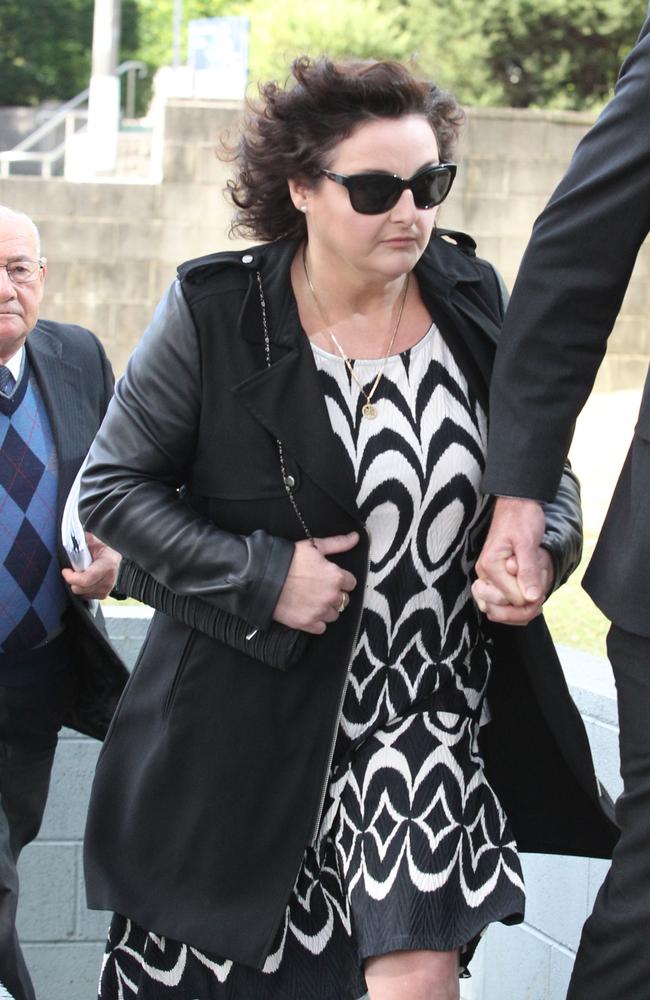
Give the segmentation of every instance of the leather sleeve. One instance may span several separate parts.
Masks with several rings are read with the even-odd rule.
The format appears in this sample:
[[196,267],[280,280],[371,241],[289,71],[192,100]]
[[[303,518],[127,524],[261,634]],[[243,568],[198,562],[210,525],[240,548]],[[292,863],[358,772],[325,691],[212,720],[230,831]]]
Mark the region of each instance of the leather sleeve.
[[565,582],[578,565],[581,559],[583,539],[582,524],[582,514],[579,482],[567,462],[564,467],[557,493],[555,499],[544,504],[545,530],[542,545],[550,554],[555,571],[553,589],[555,590]]
[[259,530],[246,537],[225,532],[192,509],[178,497],[195,449],[201,402],[200,346],[194,322],[177,281],[162,298],[151,323],[129,361],[124,377],[118,381],[106,418],[92,446],[82,481],[79,509],[85,527],[134,562],[175,593],[196,596],[259,627],[268,626],[294,553],[294,543]]

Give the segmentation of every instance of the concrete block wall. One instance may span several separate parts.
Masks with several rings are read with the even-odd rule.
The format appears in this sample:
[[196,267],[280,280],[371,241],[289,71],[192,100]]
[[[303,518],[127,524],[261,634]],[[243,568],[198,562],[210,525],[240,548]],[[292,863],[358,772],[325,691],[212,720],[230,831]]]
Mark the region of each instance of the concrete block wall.
[[[241,109],[234,103],[176,99],[166,102],[154,130],[152,176],[160,178],[159,183],[108,180],[95,183],[76,183],[57,178],[11,177],[0,181],[0,204],[9,204],[32,215],[43,231],[43,252],[50,258],[43,315],[88,325],[102,338],[118,374],[150,318],[156,303],[181,261],[208,252],[245,245],[227,238],[231,210],[222,194],[229,168],[215,156],[219,137],[225,131],[235,134]],[[567,167],[574,148],[591,123],[591,117],[585,114],[485,108],[469,110],[458,156],[460,167],[455,189],[440,213],[440,225],[466,230],[478,240],[480,254],[494,262],[512,286],[533,222]],[[634,387],[641,384],[650,352],[650,250],[642,249],[599,383],[601,389]]]
[[[606,861],[539,855],[522,855],[527,897],[525,922],[515,927],[496,925],[490,927],[478,949],[472,979],[463,985],[463,1000],[564,1000],[583,923],[588,915],[608,867]],[[560,655],[571,692],[585,722],[598,774],[614,798],[623,789],[619,771],[618,732],[615,686],[609,665],[606,660],[568,648],[559,648]]]
[[[82,836],[91,782],[100,745],[69,731],[64,731],[57,753],[51,791],[41,832],[37,840],[25,850],[20,862],[21,890],[18,927],[39,1000],[90,1000],[94,998],[109,918],[109,914],[88,911],[85,905],[82,865]],[[462,1000],[564,1000],[580,931],[608,865],[603,861],[526,854],[522,857],[527,890],[526,922],[516,927],[491,926],[479,947],[472,966],[472,978],[462,982]],[[585,721],[598,772],[614,796],[620,791],[615,693],[609,667],[604,659],[562,648],[561,657],[572,693]],[[109,630],[115,644],[130,665],[134,663],[148,623],[146,608],[129,607],[110,609]]]
[[40,228],[43,253],[49,261],[42,315],[59,321],[79,323],[93,330],[101,338],[118,375],[150,319],[158,299],[175,274],[180,261],[228,246],[227,232],[231,214],[222,193],[228,171],[215,155],[217,136],[237,118],[237,111],[225,106],[189,108],[180,100],[165,105],[156,154],[166,174],[160,184],[133,180],[78,183],[59,178],[15,177],[0,179],[0,202],[29,213]]
[[[512,288],[534,221],[565,172],[577,144],[593,122],[593,116],[583,113],[490,108],[469,109],[458,152],[459,171],[455,189],[441,211],[440,224],[468,232],[477,240],[479,254],[496,264],[502,273],[508,287]],[[606,360],[599,375],[598,390],[634,388],[643,384],[650,348],[650,244],[641,249],[630,285],[611,339]]]

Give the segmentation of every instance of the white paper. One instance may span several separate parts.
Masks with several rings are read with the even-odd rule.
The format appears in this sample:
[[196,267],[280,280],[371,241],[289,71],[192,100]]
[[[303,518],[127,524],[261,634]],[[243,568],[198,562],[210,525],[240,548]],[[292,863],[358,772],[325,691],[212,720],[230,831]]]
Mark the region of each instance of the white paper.
[[[85,460],[77,475],[69,493],[64,509],[61,526],[62,542],[73,569],[79,571],[87,569],[92,564],[92,557],[86,543],[84,530],[79,518],[78,509],[78,501],[81,477],[86,464]],[[99,601],[95,599],[84,599],[89,611],[94,617],[99,607]]]
[[76,570],[85,570],[92,564],[92,558],[85,540],[85,533],[80,521],[78,511],[78,501],[81,476],[85,465],[85,461],[77,475],[67,498],[63,514],[61,528],[62,542],[72,566]]

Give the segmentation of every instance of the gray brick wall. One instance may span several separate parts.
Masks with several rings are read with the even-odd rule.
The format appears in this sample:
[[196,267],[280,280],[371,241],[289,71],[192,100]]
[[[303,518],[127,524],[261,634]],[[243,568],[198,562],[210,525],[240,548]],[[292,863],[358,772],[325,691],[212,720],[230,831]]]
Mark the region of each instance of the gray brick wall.
[[[522,858],[527,895],[525,922],[517,927],[491,926],[479,947],[473,978],[464,987],[462,1000],[564,1000],[583,923],[590,911],[596,894],[607,870],[607,863],[600,860],[525,854]],[[572,695],[585,722],[597,770],[601,779],[613,796],[619,795],[622,785],[619,770],[618,735],[615,689],[610,667],[606,660],[570,649],[560,648],[560,654]]]

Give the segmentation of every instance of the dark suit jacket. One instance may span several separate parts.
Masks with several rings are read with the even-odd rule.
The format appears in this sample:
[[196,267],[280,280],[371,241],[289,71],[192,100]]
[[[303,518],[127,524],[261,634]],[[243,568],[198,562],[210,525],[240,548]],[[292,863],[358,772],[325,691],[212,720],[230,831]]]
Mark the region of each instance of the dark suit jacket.
[[[66,499],[79,468],[100,425],[112,394],[113,376],[107,357],[98,339],[89,330],[40,319],[26,340],[27,355],[45,402],[56,446],[58,466],[57,522],[60,523]],[[102,626],[101,611],[95,619],[89,613],[85,603],[70,593],[70,605],[66,615],[66,633],[78,679],[76,699],[65,719],[66,724],[86,734],[103,739],[116,704],[127,677],[126,669],[108,641]],[[59,560],[62,567],[70,565],[62,546],[59,532]]]
[[[494,367],[490,412],[490,440],[484,489],[491,493],[550,499],[555,493],[576,418],[591,389],[641,245],[650,229],[650,23],[647,19],[636,46],[623,66],[614,97],[577,149],[567,173],[537,221],[510,302]],[[647,379],[634,438],[585,581],[587,591],[612,622],[629,631],[650,637],[650,383]]]

